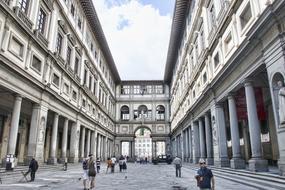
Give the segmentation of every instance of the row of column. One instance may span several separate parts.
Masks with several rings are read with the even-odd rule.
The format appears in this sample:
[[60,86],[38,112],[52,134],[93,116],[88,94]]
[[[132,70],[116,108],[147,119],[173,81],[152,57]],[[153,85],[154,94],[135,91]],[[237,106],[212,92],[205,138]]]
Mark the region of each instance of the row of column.
[[[232,146],[232,159],[229,160],[227,145],[226,127],[225,122],[224,108],[221,104],[217,103],[211,108],[210,112],[205,113],[204,115],[197,120],[193,121],[190,126],[182,131],[178,138],[178,142],[176,142],[176,155],[179,155],[179,149],[181,149],[183,160],[191,162],[193,158],[194,163],[198,163],[200,158],[206,159],[208,165],[212,165],[214,164],[223,167],[231,167],[237,169],[245,168],[245,160],[241,158],[240,138],[239,134],[238,121],[235,98],[233,94],[228,94],[227,100],[229,107],[229,113],[230,127]],[[250,138],[252,154],[249,163],[249,169],[253,171],[267,171],[268,167],[267,160],[262,159],[262,150],[260,124],[258,119],[255,96],[254,89],[251,81],[246,81],[244,84],[246,100]]]

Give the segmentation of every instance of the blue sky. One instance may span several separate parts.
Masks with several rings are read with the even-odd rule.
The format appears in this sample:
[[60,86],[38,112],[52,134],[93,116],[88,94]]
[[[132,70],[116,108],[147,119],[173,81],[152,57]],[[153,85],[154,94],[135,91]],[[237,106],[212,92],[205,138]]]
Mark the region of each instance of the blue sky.
[[161,15],[164,15],[171,14],[171,16],[174,9],[175,0],[139,0],[142,4],[147,5],[149,4],[153,6],[154,8],[159,9]]

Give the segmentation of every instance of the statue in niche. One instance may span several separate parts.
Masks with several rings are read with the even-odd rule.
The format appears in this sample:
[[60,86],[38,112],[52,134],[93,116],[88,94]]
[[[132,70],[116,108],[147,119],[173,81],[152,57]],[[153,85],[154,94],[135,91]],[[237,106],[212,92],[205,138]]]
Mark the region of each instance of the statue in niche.
[[278,93],[279,107],[279,115],[280,123],[281,125],[285,125],[285,88],[282,81],[278,81],[277,84],[280,89]]

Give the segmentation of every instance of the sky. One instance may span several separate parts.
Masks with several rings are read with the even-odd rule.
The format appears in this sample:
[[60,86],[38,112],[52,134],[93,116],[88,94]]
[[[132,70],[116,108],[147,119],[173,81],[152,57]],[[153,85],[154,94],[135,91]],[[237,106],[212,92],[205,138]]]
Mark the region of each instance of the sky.
[[122,80],[163,80],[165,66],[172,22],[172,16],[174,8],[175,0],[93,0],[100,21],[118,71]]

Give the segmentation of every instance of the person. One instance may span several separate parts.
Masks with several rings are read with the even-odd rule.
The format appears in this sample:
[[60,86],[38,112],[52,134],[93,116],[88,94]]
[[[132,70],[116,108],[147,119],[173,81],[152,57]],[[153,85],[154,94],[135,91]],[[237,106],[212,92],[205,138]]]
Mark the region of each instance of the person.
[[96,163],[97,173],[101,172],[100,171],[100,161],[101,163],[100,158],[98,158],[96,159]]
[[85,158],[82,163],[83,171],[83,182],[84,190],[85,190],[89,189],[87,187],[88,173],[88,162],[89,158]]
[[111,168],[111,172],[114,173],[115,166],[116,162],[116,159],[114,155],[111,159],[112,163]]
[[119,169],[121,173],[123,169],[123,164],[125,159],[122,154],[119,159]]
[[106,174],[108,171],[108,169],[112,167],[112,161],[110,157],[108,157],[107,160],[107,165]]
[[282,81],[278,81],[277,84],[280,89],[278,93],[279,107],[279,115],[280,123],[281,125],[285,124],[285,88]]
[[93,155],[91,154],[89,155],[88,168],[88,172],[89,184],[89,188],[90,190],[94,188],[95,188],[95,181],[96,173],[95,164],[95,160],[93,159]]
[[148,162],[148,158],[146,156],[145,158],[145,164],[149,163]]
[[33,158],[32,158],[29,165],[30,177],[31,175],[31,181],[34,181],[35,179],[35,174],[38,169],[38,162]]
[[213,175],[211,170],[206,167],[206,163],[204,159],[201,159],[199,160],[200,168],[195,176],[195,177],[197,181],[197,185],[200,189],[201,190],[214,190],[215,186],[214,176]]
[[177,155],[173,161],[174,166],[175,164],[176,173],[176,177],[181,177],[181,173],[182,161],[181,160]]
[[127,170],[127,163],[126,165],[127,160],[125,158],[123,161],[122,170],[125,171]]

